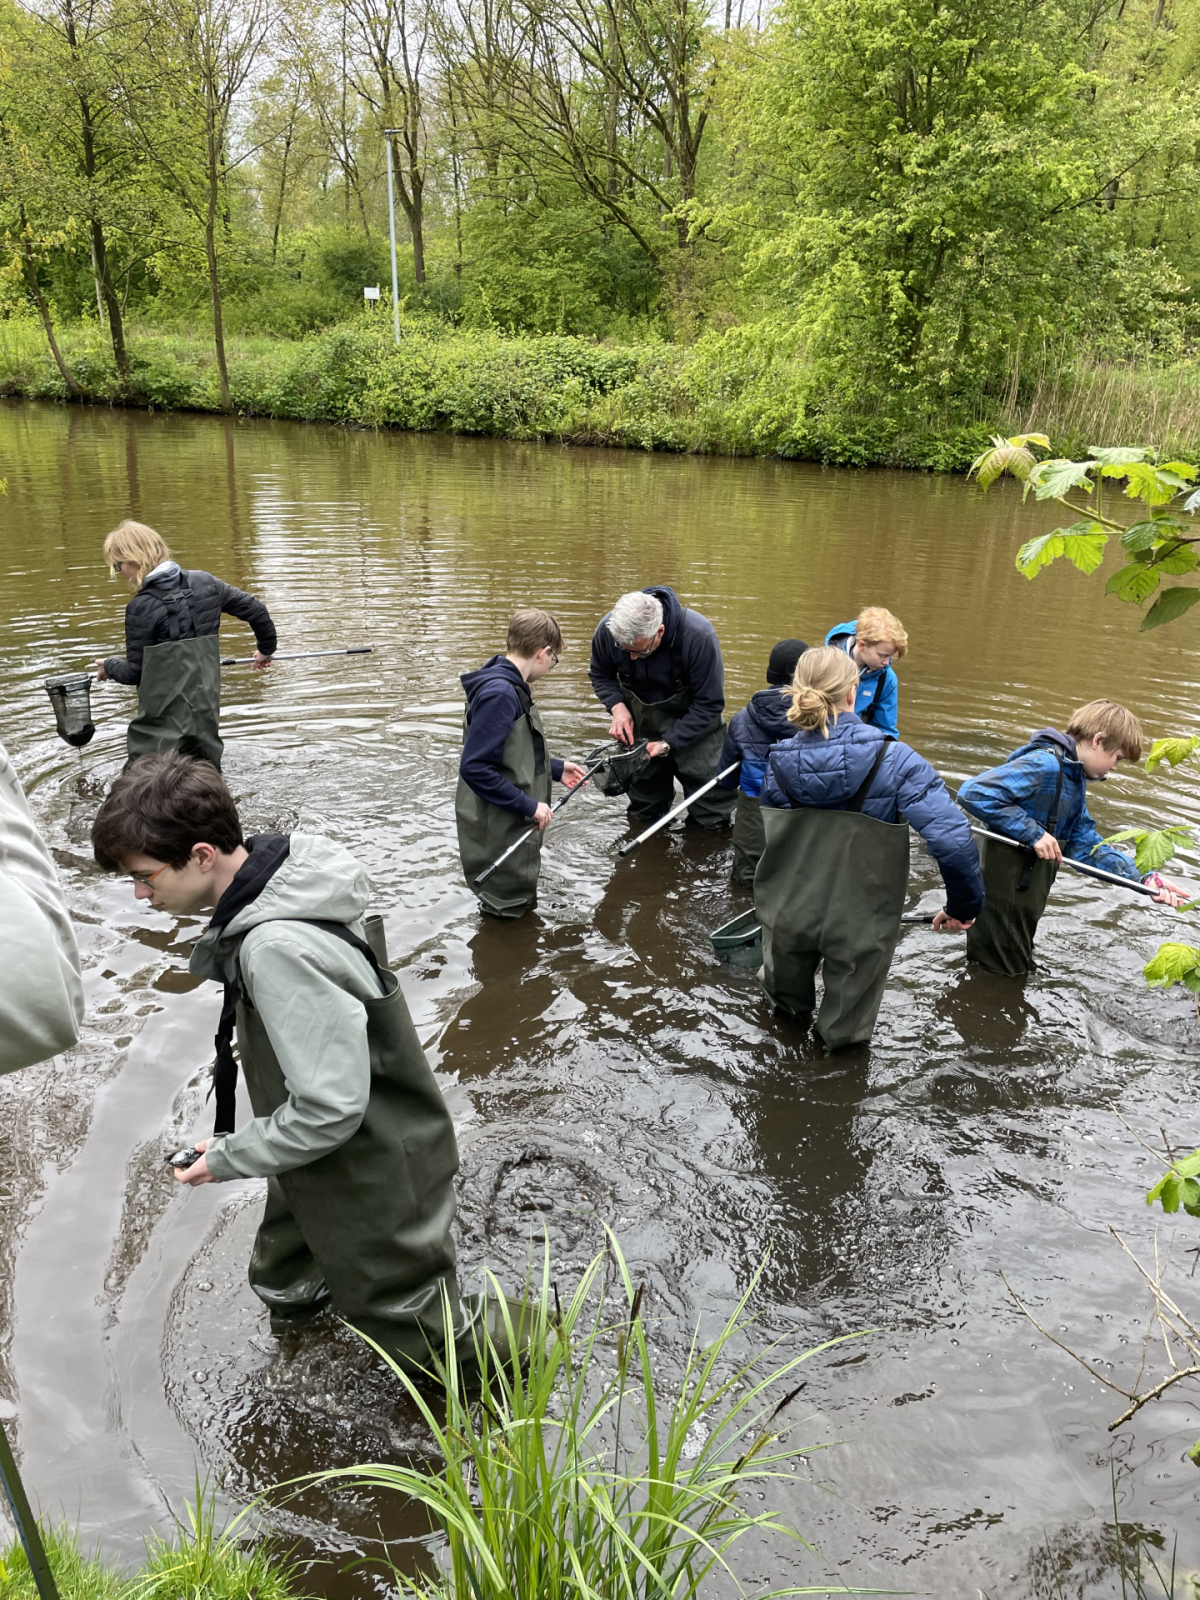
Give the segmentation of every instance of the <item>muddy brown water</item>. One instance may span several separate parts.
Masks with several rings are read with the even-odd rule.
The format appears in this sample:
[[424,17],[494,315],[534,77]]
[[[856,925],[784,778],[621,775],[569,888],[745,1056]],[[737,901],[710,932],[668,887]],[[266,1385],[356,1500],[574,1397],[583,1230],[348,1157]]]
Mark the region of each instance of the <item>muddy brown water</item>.
[[[461,1126],[461,1265],[515,1279],[543,1232],[566,1282],[614,1226],[647,1293],[668,1367],[696,1322],[715,1329],[769,1248],[759,1330],[798,1349],[852,1329],[876,1332],[813,1363],[791,1440],[824,1445],[776,1493],[814,1549],[748,1543],[739,1566],[748,1583],[854,1583],[947,1597],[1120,1594],[1110,1526],[1116,1515],[1200,1566],[1196,1470],[1183,1459],[1200,1417],[1181,1390],[1111,1438],[1120,1402],[1029,1327],[1005,1292],[1001,1270],[1048,1326],[1122,1381],[1137,1370],[1147,1302],[1108,1225],[1145,1251],[1154,1229],[1141,1197],[1155,1169],[1121,1121],[1200,1143],[1195,1087],[1200,1038],[1188,1000],[1145,992],[1139,968],[1174,923],[1122,892],[1061,877],[1041,937],[1042,970],[1024,985],[965,972],[962,942],[917,927],[904,936],[872,1049],[830,1059],[768,1014],[752,976],[716,964],[707,933],[748,904],[728,883],[728,840],[675,830],[621,862],[622,807],[589,794],[554,825],[537,913],[514,926],[482,922],[459,876],[452,806],[460,727],[459,674],[498,648],[512,607],[537,602],[560,616],[569,652],[538,693],[555,748],[578,755],[606,731],[585,676],[590,631],[619,591],[665,580],[719,628],[731,709],[759,687],[770,644],[791,633],[812,640],[868,602],[892,606],[913,640],[901,673],[901,730],[953,783],[1096,694],[1129,701],[1154,733],[1191,728],[1200,669],[1192,625],[1139,637],[1137,615],[1070,571],[1027,582],[1012,569],[1015,546],[1054,517],[950,479],[7,404],[1,410],[0,728],[60,864],[80,933],[90,1008],[78,1050],[0,1082],[0,1384],[35,1502],[126,1563],[207,1475],[232,1511],[270,1484],[317,1467],[423,1451],[414,1419],[358,1344],[331,1326],[281,1352],[244,1280],[259,1191],[248,1183],[177,1193],[160,1163],[164,1148],[208,1129],[201,1101],[219,996],[186,976],[188,927],[148,911],[90,863],[88,823],[122,759],[128,691],[98,691],[98,736],[81,755],[58,743],[40,678],[120,647],[123,594],[98,565],[102,534],[127,513],[158,525],[180,556],[266,598],[287,651],[374,642],[374,656],[225,672],[226,773],[251,830],[318,829],[346,843],[367,866],[403,984]],[[312,1494],[276,1522],[318,1564],[309,1582],[328,1595],[367,1595],[383,1580],[345,1568],[378,1531],[415,1540],[422,1521],[387,1499]],[[1200,817],[1198,782],[1130,773],[1109,782],[1094,803],[1103,826]],[[913,904],[936,905],[936,869],[914,848]],[[224,642],[244,654],[250,637],[231,623]],[[1200,1301],[1180,1255],[1179,1293]]]

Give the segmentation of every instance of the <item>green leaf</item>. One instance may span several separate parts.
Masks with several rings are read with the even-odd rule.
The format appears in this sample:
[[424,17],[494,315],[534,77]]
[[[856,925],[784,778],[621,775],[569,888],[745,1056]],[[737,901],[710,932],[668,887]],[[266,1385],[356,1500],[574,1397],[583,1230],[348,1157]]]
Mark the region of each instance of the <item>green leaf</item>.
[[993,435],[991,447],[976,458],[968,470],[967,477],[975,476],[984,490],[1006,471],[1021,481],[1027,480],[1036,459],[1026,446],[1031,443],[1037,443],[1048,449],[1050,444],[1044,435],[1020,435],[1008,439]]
[[1122,535],[1121,540],[1122,547],[1130,554],[1149,549],[1170,536],[1176,530],[1183,531],[1184,525],[1166,517],[1139,521],[1129,526]]
[[1140,605],[1159,585],[1161,578],[1158,569],[1144,564],[1135,563],[1122,568],[1112,575],[1106,585],[1106,593],[1115,594],[1123,601]]
[[1154,741],[1146,761],[1146,773],[1153,773],[1165,761],[1172,767],[1179,765],[1200,749],[1200,736],[1194,735],[1189,737],[1165,737]]
[[1181,1181],[1173,1171],[1168,1171],[1146,1195],[1146,1204],[1151,1205],[1157,1200],[1161,1203],[1163,1211],[1168,1214],[1173,1214],[1178,1211],[1180,1202]]
[[1130,464],[1120,475],[1127,477],[1128,481],[1124,492],[1127,497],[1140,499],[1147,505],[1152,507],[1167,504],[1182,489],[1189,487],[1188,483],[1176,474],[1157,468],[1146,462]]
[[1009,437],[1007,441],[1011,446],[1024,447],[1031,444],[1035,444],[1047,450],[1051,447],[1049,438],[1045,434],[1035,433]]
[[[1103,563],[1104,549],[1108,542],[1108,535],[1092,523],[1092,530],[1085,534],[1062,529],[1062,553],[1080,571],[1089,575]],[[1087,524],[1077,524],[1076,527],[1083,527]]]
[[1187,1451],[1187,1458],[1196,1465],[1200,1467],[1200,1439]]
[[1200,468],[1190,463],[1175,461],[1162,464],[1161,470],[1165,472],[1172,472],[1188,482],[1192,482],[1200,472]]
[[[1134,447],[1123,447],[1103,448],[1088,445],[1089,454],[1106,469],[1122,468],[1132,464],[1144,461],[1152,453],[1149,449]],[[1118,476],[1123,474],[1110,470],[1106,470],[1104,476]]]
[[1057,533],[1050,533],[1028,542],[1019,549],[1016,559],[1017,569],[1030,580],[1042,569],[1063,553],[1063,537]]
[[1170,554],[1154,561],[1154,570],[1169,576],[1179,576],[1195,570],[1200,566],[1200,560],[1197,556],[1195,548],[1189,545],[1185,545],[1172,550]]
[[1200,598],[1200,589],[1180,586],[1166,590],[1156,601],[1142,622],[1140,631],[1146,631],[1177,619],[1188,611]]
[[1090,475],[1097,463],[1093,461],[1073,462],[1062,459],[1054,459],[1034,465],[1029,474],[1029,484],[1033,487],[1037,500],[1062,497],[1072,488],[1081,487],[1091,494],[1093,487]]
[[1195,1178],[1200,1175],[1200,1148],[1193,1151],[1191,1156],[1179,1159],[1173,1162],[1173,1168],[1182,1178]]
[[1113,846],[1125,842],[1134,841],[1136,865],[1143,876],[1158,869],[1169,861],[1181,846],[1192,843],[1192,835],[1188,829],[1177,826],[1169,826],[1159,830],[1125,829],[1106,837],[1102,843]]
[[1189,1215],[1196,1216],[1200,1211],[1200,1184],[1194,1179],[1190,1179],[1183,1182],[1181,1190],[1181,1199],[1183,1208]]
[[1195,971],[1200,967],[1200,950],[1188,944],[1168,942],[1160,946],[1154,957],[1144,968],[1144,977],[1148,986],[1167,988],[1182,980],[1185,974]]

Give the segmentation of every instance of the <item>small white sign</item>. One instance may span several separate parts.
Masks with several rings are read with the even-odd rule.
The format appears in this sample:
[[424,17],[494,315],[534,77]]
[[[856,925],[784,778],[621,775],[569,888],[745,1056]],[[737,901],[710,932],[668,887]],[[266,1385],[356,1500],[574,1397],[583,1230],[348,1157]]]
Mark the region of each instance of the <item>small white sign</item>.
[[381,291],[379,286],[365,286],[363,290],[364,299],[371,301],[378,301],[381,296]]

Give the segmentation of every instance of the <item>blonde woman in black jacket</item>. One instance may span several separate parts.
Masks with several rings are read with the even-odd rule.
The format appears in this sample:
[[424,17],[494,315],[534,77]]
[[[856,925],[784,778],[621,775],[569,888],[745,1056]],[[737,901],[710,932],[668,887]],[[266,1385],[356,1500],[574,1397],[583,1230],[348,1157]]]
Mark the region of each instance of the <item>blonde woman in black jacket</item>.
[[138,711],[129,728],[126,742],[130,763],[145,755],[174,750],[204,758],[220,769],[223,745],[219,735],[220,679],[219,623],[223,612],[250,624],[257,642],[252,665],[258,669],[269,667],[277,646],[276,630],[264,603],[203,571],[180,569],[160,535],[149,526],[127,519],[105,538],[103,554],[114,575],[125,579],[137,590],[125,611],[126,655],[95,662],[97,682],[112,681],[138,687]]

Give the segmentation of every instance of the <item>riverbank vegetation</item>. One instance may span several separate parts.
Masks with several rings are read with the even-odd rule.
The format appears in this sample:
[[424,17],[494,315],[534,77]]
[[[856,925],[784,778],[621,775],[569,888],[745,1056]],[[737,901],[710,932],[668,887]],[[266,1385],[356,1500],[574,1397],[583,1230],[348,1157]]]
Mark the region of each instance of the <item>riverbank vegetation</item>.
[[[777,0],[374,0],[0,0],[0,388],[3,392],[693,449],[964,468],[992,431],[1020,432],[1035,414],[1064,446],[1133,435],[1179,450],[1200,444],[1197,188],[1200,184],[1200,11],[1176,0]],[[399,350],[390,342],[386,128],[392,131],[403,321]]]

